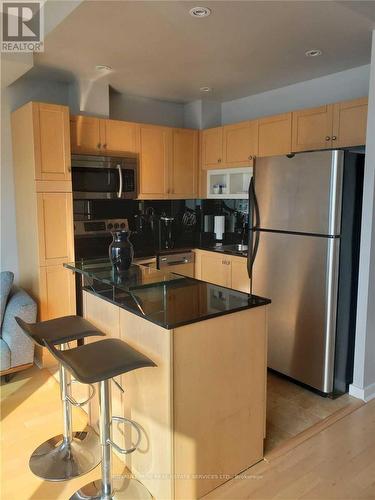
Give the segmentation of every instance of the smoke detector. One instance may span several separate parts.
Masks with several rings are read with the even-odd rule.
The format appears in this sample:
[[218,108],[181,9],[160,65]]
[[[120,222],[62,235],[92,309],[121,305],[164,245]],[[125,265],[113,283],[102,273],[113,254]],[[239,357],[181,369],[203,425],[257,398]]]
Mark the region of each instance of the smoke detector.
[[95,69],[98,71],[111,71],[112,69],[113,68],[107,65],[106,65],[99,64],[95,66]]
[[196,6],[198,7],[194,7],[189,10],[189,14],[193,17],[197,18],[201,18],[208,17],[211,13],[211,9],[204,7]]
[[318,49],[310,49],[305,52],[305,55],[308,57],[314,57],[321,56],[322,54],[322,50]]
[[199,89],[202,92],[211,92],[212,90],[212,88],[207,86],[204,86]]

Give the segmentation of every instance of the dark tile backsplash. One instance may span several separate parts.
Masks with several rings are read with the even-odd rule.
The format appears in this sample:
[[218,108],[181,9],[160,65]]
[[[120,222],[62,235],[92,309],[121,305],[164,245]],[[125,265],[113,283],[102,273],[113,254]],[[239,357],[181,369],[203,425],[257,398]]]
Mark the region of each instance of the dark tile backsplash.
[[246,239],[246,228],[248,209],[248,204],[247,200],[230,199],[226,200],[209,199],[201,200],[108,200],[74,201],[74,219],[95,219],[128,218],[132,239],[137,255],[150,255],[159,251],[213,245],[217,241],[214,232],[214,216],[225,216],[225,232],[223,236],[223,243],[239,243]]

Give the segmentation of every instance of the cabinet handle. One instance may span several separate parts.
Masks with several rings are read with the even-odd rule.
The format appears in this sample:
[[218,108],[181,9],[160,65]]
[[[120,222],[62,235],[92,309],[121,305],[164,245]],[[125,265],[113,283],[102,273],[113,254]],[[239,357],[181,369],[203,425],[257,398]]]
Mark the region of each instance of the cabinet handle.
[[222,159],[220,157],[218,160],[218,163],[221,163]]
[[251,155],[249,155],[248,159],[251,160],[253,159],[253,156]]
[[98,143],[97,146],[98,149],[101,149],[101,143]]
[[332,136],[332,140],[334,141],[338,138],[336,136]]
[[331,137],[327,136],[325,138],[326,142],[327,141],[331,140]]
[[107,144],[103,144],[103,148],[107,148]]

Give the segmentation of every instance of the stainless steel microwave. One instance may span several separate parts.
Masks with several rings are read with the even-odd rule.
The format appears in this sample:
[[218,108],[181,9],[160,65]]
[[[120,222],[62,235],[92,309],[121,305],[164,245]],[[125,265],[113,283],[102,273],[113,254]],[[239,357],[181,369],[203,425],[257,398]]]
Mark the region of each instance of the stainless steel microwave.
[[138,161],[136,156],[132,157],[95,156],[93,155],[72,155],[72,186],[74,199],[135,199],[138,195]]

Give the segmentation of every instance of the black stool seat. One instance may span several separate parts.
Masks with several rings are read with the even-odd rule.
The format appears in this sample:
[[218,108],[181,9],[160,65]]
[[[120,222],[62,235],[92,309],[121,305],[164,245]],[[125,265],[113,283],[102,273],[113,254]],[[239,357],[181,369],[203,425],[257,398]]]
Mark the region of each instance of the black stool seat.
[[59,351],[54,347],[52,343],[45,342],[45,344],[53,355],[70,371],[79,382],[90,384],[106,380],[127,372],[144,367],[155,367],[156,365],[153,361],[124,342],[119,339],[108,338],[103,340],[63,351]]
[[32,323],[27,323],[17,316],[15,319],[23,331],[38,345],[45,347],[44,339],[51,344],[63,344],[68,342],[82,339],[89,336],[104,336],[106,335],[88,321],[80,316],[72,315],[40,322]]

